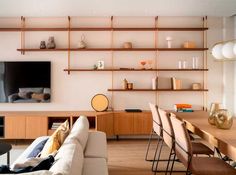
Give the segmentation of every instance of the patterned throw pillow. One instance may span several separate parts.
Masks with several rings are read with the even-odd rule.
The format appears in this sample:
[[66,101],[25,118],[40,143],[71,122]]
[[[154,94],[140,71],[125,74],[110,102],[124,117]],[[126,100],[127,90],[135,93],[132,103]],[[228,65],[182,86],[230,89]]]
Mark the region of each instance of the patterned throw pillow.
[[57,129],[50,137],[46,143],[41,153],[41,156],[39,157],[47,157],[52,153],[58,150],[63,143],[66,138],[70,132],[69,123],[67,119],[63,124],[60,125]]

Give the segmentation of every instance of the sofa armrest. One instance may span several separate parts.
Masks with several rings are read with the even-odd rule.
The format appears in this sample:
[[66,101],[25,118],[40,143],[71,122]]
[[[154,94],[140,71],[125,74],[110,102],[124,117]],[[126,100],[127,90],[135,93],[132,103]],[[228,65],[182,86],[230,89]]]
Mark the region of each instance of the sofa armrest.
[[18,93],[15,93],[8,96],[8,102],[12,103],[16,100],[19,99]]
[[85,154],[84,152],[85,157],[90,158],[103,158],[107,160],[107,145],[106,134],[104,132],[96,131],[91,131],[93,132],[89,132],[89,134],[87,144],[85,150]]

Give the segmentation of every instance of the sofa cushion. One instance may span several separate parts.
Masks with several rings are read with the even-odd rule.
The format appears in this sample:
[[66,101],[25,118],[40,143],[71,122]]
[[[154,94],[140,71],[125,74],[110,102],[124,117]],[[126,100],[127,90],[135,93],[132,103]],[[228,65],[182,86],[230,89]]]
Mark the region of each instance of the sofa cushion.
[[41,88],[19,88],[19,93],[26,92],[39,93],[43,93],[43,88],[39,87]]
[[44,147],[44,146],[46,143],[48,139],[48,137],[45,137],[45,139],[42,139],[32,150],[27,157],[28,158],[35,157],[41,152]]
[[27,147],[25,151],[19,156],[11,166],[11,168],[14,167],[14,166],[16,163],[25,161],[29,155],[35,147],[37,145],[43,140],[47,139],[48,138],[50,137],[46,136],[41,136],[43,137],[39,137],[33,141],[31,145]]
[[63,143],[67,136],[68,136],[70,128],[69,130],[69,123],[67,119],[63,124],[60,125],[57,129],[51,136],[46,143],[41,153],[41,156],[39,157],[46,157],[50,154],[58,150]]
[[83,175],[108,175],[108,169],[106,161],[104,158],[85,158],[84,160],[83,171]]
[[89,134],[88,139],[85,151],[85,157],[92,158],[105,158],[107,161],[107,149],[106,134],[103,132],[98,131],[94,132],[89,132]]
[[85,149],[88,137],[89,127],[89,123],[87,117],[83,116],[80,116],[74,124],[68,137],[68,139],[66,139],[66,141],[71,139],[73,140],[77,140],[81,145],[84,151]]
[[71,175],[80,175],[82,174],[83,164],[84,159],[82,146],[81,146],[77,140],[70,140],[70,143],[68,143],[64,142],[64,143],[60,148],[58,151],[57,155],[55,157],[55,164],[48,170],[56,174]]

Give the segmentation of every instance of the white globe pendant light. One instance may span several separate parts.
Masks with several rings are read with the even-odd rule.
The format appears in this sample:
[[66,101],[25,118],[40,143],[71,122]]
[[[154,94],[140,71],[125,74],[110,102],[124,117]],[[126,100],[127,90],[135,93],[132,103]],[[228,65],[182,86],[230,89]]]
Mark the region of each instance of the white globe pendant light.
[[232,42],[228,42],[224,44],[222,48],[222,53],[224,57],[228,59],[232,59],[235,58],[236,54],[235,56],[233,49],[234,47],[234,43]]
[[233,51],[236,59],[236,44],[235,42],[233,49]]
[[218,60],[225,58],[224,57],[222,53],[223,44],[216,44],[212,49],[212,55]]

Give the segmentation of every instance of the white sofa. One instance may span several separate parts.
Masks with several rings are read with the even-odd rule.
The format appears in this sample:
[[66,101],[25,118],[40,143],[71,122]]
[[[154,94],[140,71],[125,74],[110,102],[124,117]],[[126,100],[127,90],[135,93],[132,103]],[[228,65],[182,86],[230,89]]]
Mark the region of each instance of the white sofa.
[[[89,124],[87,118],[82,116],[77,119],[70,133],[58,151],[57,155],[55,157],[55,162],[51,168],[47,171],[43,170],[44,171],[39,171],[28,173],[22,173],[28,175],[28,174],[37,175],[41,174],[48,175],[104,175],[108,175],[107,158],[107,146],[106,137],[105,133],[97,131],[89,132]],[[46,137],[40,137],[35,140],[18,158],[11,166],[11,167],[18,162],[25,160],[27,156],[31,151],[40,141]]]

